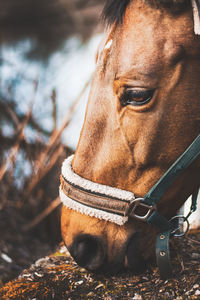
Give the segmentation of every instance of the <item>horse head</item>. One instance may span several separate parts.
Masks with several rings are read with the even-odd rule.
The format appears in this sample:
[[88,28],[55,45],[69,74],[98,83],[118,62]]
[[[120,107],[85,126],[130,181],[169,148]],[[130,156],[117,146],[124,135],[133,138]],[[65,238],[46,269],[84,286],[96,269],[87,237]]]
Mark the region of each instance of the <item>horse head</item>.
[[[109,23],[108,32],[105,41],[98,51],[96,71],[92,82],[86,114],[78,145],[72,163],[73,171],[79,176],[92,182],[132,192],[138,197],[143,197],[190,144],[199,133],[200,117],[200,39],[194,32],[193,16],[191,4],[186,0],[179,1],[127,0],[123,1],[109,1],[104,12]],[[63,206],[61,222],[63,239],[72,255],[79,264],[90,270],[97,271],[115,271],[125,267],[138,271],[153,254],[153,247],[157,230],[151,226],[136,219],[131,218],[121,226],[111,222],[86,215]],[[157,210],[168,219],[172,217],[188,197],[199,185],[199,170],[200,162],[198,158],[169,188],[158,204]]]

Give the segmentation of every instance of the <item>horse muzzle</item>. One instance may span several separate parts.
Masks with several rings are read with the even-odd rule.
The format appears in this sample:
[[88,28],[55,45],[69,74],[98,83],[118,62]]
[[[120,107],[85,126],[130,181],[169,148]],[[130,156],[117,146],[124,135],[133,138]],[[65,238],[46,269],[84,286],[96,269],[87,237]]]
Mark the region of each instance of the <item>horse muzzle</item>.
[[112,244],[112,253],[110,253],[106,243],[102,237],[93,236],[88,234],[81,234],[76,236],[72,244],[68,248],[71,254],[77,263],[82,267],[90,271],[94,272],[112,274],[126,269],[130,270],[135,273],[138,273],[144,270],[145,266],[144,260],[140,254],[139,247],[139,242],[137,234],[133,234],[121,248],[116,245]]

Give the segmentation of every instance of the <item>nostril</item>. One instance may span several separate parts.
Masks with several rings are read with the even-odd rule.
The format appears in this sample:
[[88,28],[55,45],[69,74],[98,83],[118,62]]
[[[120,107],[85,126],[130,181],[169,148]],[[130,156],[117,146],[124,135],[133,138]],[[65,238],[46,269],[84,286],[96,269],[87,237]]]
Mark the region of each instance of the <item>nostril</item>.
[[79,265],[86,268],[90,270],[95,270],[99,268],[103,264],[105,256],[105,253],[103,241],[100,238],[88,235],[80,235],[75,238],[75,239],[69,250],[71,254]]

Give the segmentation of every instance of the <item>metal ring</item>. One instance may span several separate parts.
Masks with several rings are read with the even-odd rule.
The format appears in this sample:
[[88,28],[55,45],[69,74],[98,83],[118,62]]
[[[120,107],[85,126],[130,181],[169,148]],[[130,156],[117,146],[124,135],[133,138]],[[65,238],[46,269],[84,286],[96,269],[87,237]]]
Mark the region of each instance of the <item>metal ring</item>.
[[[154,205],[149,205],[144,202],[143,203],[144,198],[137,198],[132,200],[126,210],[125,215],[126,216],[134,217],[135,218],[142,221],[147,221],[147,220],[150,215],[152,211],[156,209],[156,206]],[[143,215],[139,215],[135,212],[136,210],[139,206],[145,208],[146,210]]]
[[[174,229],[171,233],[173,236],[177,237],[181,237],[183,236],[188,232],[189,228],[190,225],[188,220],[185,216],[181,215],[178,215],[171,218],[169,222],[176,227]],[[185,221],[186,223],[186,228],[184,231],[183,224]],[[180,231],[182,228],[182,232],[178,233],[179,229]],[[180,220],[182,219],[182,224],[180,224]],[[177,223],[177,224],[174,223],[178,222]]]

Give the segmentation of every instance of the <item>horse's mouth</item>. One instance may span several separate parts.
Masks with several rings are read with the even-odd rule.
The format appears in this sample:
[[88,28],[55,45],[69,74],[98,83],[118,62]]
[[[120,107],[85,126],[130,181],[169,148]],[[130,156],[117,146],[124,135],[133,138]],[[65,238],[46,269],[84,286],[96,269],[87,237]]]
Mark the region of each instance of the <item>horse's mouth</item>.
[[71,254],[79,265],[84,268],[95,273],[106,274],[114,274],[123,272],[128,270],[134,273],[139,273],[144,271],[145,265],[145,261],[140,254],[139,249],[139,245],[137,241],[137,234],[133,234],[127,241],[125,245],[120,249],[115,250],[115,255],[112,253],[108,253],[107,247],[102,238],[85,234],[77,236],[74,240],[71,246],[70,244],[69,250]]

